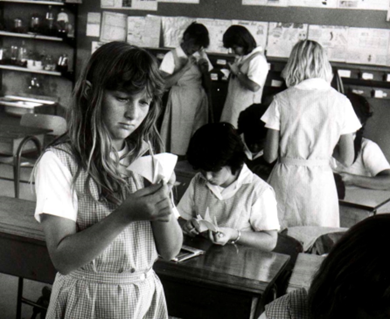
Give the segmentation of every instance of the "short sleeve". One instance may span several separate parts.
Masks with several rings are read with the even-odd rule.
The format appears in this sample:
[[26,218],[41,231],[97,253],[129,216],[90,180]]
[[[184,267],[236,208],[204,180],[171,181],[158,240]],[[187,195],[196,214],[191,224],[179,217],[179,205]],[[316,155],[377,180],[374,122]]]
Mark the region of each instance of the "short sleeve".
[[277,204],[274,191],[271,187],[267,187],[258,198],[252,207],[252,210],[250,218],[250,222],[252,226],[256,231],[260,231],[279,230],[280,228],[277,211]]
[[367,171],[372,175],[370,176],[375,176],[379,173],[385,170],[390,169],[390,165],[382,151],[379,146],[375,143],[371,141],[368,141],[368,142],[364,148],[362,154],[364,166]]
[[249,62],[249,66],[247,76],[249,79],[261,86],[263,86],[266,80],[266,79],[269,69],[268,63],[263,55],[259,55],[255,57]]
[[195,217],[194,215],[193,217],[194,199],[194,191],[197,178],[196,179],[196,174],[192,179],[187,189],[183,195],[177,207],[178,210],[181,217],[187,220],[188,220]]
[[48,151],[43,155],[38,164],[35,176],[35,187],[37,200],[35,214],[34,216],[39,223],[40,221],[40,215],[43,213],[58,216],[76,221],[77,219],[78,203],[76,193],[71,188],[72,176],[69,170],[53,152]]
[[346,104],[345,102],[344,109],[344,113],[343,126],[341,129],[341,135],[354,133],[355,132],[361,128],[361,124],[350,102],[347,98],[345,98]]
[[174,72],[175,62],[174,64],[174,59],[172,51],[171,51],[166,54],[165,55],[162,61],[160,66],[160,70],[168,74],[173,74]]
[[273,101],[261,118],[262,121],[266,123],[265,126],[266,128],[273,129],[279,131],[280,131],[280,114],[279,107],[277,101],[277,99],[274,99]]

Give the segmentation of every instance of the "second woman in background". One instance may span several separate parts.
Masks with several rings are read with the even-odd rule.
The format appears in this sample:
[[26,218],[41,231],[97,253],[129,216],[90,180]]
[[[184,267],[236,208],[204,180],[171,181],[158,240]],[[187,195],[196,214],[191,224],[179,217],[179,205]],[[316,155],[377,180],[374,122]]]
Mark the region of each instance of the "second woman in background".
[[237,127],[237,123],[240,112],[247,108],[249,105],[261,103],[263,89],[269,69],[262,47],[257,47],[256,41],[251,34],[245,27],[238,25],[233,25],[227,29],[223,36],[223,46],[232,50],[236,56],[235,62],[230,65],[231,74],[229,79],[228,92],[222,112],[220,122],[228,122]]
[[271,162],[278,160],[269,178],[270,185],[274,188],[278,205],[278,216],[282,227],[301,226],[316,226],[339,227],[339,210],[337,193],[332,170],[329,164],[332,154],[341,162],[347,166],[351,165],[354,153],[353,148],[353,134],[361,126],[349,100],[330,86],[332,75],[331,66],[321,45],[314,41],[306,40],[297,43],[294,47],[282,75],[286,81],[288,89],[276,95],[272,103],[262,118],[268,130],[264,156],[266,161]]
[[161,130],[161,135],[167,150],[183,157],[186,153],[191,136],[197,129],[208,122],[208,99],[201,82],[207,83],[208,72],[213,68],[204,50],[209,44],[209,36],[207,28],[202,24],[194,22],[185,30],[181,44],[176,48],[165,55],[160,67],[162,74],[165,79],[165,87],[171,89],[169,95],[163,119]]

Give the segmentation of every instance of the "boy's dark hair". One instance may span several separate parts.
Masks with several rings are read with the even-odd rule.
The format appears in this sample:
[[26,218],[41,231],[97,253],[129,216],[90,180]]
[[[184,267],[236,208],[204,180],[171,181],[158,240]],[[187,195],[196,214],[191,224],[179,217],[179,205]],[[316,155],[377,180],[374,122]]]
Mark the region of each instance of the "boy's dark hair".
[[223,44],[225,48],[231,48],[235,45],[244,48],[244,55],[251,53],[253,49],[257,47],[256,41],[250,32],[245,27],[238,25],[231,25],[225,32],[223,36]]
[[194,23],[190,24],[184,32],[183,37],[184,40],[193,39],[195,45],[199,45],[200,47],[207,48],[209,45],[210,40],[209,39],[209,33],[207,29],[203,24],[198,24],[200,23],[192,22]]
[[314,277],[309,292],[308,302],[312,319],[357,318],[357,312],[362,311],[368,314],[367,318],[387,318],[390,310],[390,260],[388,256],[390,252],[389,242],[390,238],[390,213],[369,217],[350,228],[346,233],[336,244],[322,263],[320,268]]
[[268,106],[263,104],[253,104],[241,112],[238,119],[237,132],[239,134],[245,134],[245,139],[249,138],[251,141],[256,142],[263,140],[266,136],[267,132],[267,128],[265,127],[265,123],[260,119],[268,108]]
[[190,141],[187,156],[188,162],[196,169],[201,169],[205,171],[211,171],[215,172],[220,170],[223,166],[229,166],[233,174],[242,168],[245,159],[245,155],[242,141],[231,123],[219,122],[221,123],[209,123],[198,129],[192,137]]
[[361,123],[362,127],[356,132],[356,136],[354,142],[354,146],[355,154],[354,160],[355,162],[361,150],[363,136],[365,125],[367,121],[373,114],[373,112],[371,112],[371,108],[369,103],[366,98],[360,95],[350,92],[349,91],[346,95],[350,101],[353,107],[355,112]]

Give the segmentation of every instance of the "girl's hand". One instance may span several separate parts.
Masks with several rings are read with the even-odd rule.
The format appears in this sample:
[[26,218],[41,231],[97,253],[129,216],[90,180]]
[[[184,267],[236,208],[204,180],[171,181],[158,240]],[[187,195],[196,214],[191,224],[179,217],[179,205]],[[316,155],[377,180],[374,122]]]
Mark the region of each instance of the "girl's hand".
[[200,58],[197,63],[198,65],[199,70],[203,73],[208,72],[208,69],[209,65],[207,60],[203,58]]
[[231,241],[237,238],[237,230],[230,228],[220,227],[218,232],[209,231],[209,237],[211,241],[215,244],[224,246],[225,245],[230,241]]
[[354,175],[348,173],[342,172],[337,173],[341,176],[342,180],[346,186],[350,185],[348,186],[354,185]]
[[235,63],[231,64],[233,63],[228,63],[231,71],[234,75],[237,75],[238,74],[240,70],[237,64]]
[[193,218],[189,220],[183,225],[183,232],[184,232],[191,237],[195,237],[195,236],[199,235],[200,226],[197,220]]
[[192,66],[196,64],[196,58],[192,56],[190,56],[187,61],[188,62],[184,65],[183,69],[186,71],[188,71]]
[[157,184],[146,187],[131,194],[122,204],[118,209],[123,214],[127,221],[159,221],[168,222],[171,214],[171,204],[169,196],[169,187],[164,183]]

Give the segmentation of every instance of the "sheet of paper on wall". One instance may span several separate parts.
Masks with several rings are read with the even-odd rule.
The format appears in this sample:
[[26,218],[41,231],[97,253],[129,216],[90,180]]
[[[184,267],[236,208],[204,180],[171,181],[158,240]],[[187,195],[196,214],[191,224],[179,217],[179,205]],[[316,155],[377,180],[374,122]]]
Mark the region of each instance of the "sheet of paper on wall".
[[153,173],[153,157],[149,155],[140,157],[127,167],[127,169],[136,173],[142,176],[148,180],[152,183],[157,183],[162,180],[168,182],[172,174],[178,158],[176,155],[169,153],[160,153],[155,155],[154,154],[155,162],[155,170]]
[[288,5],[291,6],[310,7],[329,8],[337,8],[338,6],[338,1],[340,0],[289,0],[289,1]]
[[97,12],[89,12],[87,15],[87,21],[86,34],[87,36],[98,37],[100,36],[100,29],[101,17],[101,13]]
[[206,48],[206,52],[223,53],[228,53],[228,49],[224,48],[222,38],[223,40],[223,35],[226,30],[232,25],[232,20],[211,19],[203,18],[197,18],[197,22],[205,25],[209,32],[210,44],[208,48]]
[[158,3],[157,0],[123,0],[123,2],[127,1],[127,2],[131,3],[131,9],[143,10],[156,11],[157,11],[158,7]]
[[287,7],[288,5],[288,0],[243,0],[242,3],[242,5],[250,5],[267,6],[276,6]]
[[182,39],[185,29],[193,22],[197,19],[187,17],[162,17],[163,41],[163,47],[171,47],[173,48],[178,47]]
[[127,15],[125,14],[104,11],[103,14],[101,31],[100,40],[101,42],[122,41],[126,41],[127,29]]
[[241,25],[247,28],[255,39],[258,46],[261,46],[265,51],[267,43],[268,26],[268,22],[249,21],[241,20],[232,20],[232,24],[237,25]]
[[91,54],[93,54],[98,48],[104,44],[103,42],[96,41],[92,41],[91,44]]
[[127,22],[127,43],[138,46],[158,48],[160,42],[161,18],[157,16],[148,15],[146,16],[129,16]]
[[384,11],[388,10],[389,0],[339,0],[338,8],[343,8],[354,9],[365,10],[384,10]]
[[346,62],[349,63],[370,64],[381,65],[386,65],[387,61],[387,50],[389,43],[389,30],[383,29],[355,28],[350,27],[348,31],[348,49]]
[[115,7],[116,3],[116,1],[118,6],[121,1],[119,0],[101,0],[101,8],[108,8]]
[[199,4],[200,0],[158,0],[158,2],[175,3],[186,3]]
[[342,26],[335,26],[313,25],[309,25],[308,39],[316,41],[322,45],[326,51],[329,59],[331,61],[345,62],[347,53],[348,45],[348,27]]
[[287,58],[290,54],[293,47],[299,40],[303,40],[307,38],[308,24],[290,23],[270,22],[268,28],[267,56],[279,57],[283,57]]

